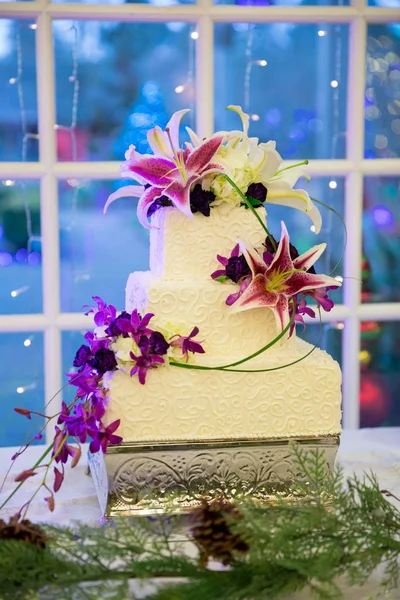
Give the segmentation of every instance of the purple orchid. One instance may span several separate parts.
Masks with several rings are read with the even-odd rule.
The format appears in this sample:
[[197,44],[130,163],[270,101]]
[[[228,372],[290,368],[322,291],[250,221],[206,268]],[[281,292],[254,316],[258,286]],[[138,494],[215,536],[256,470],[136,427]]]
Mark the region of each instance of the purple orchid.
[[155,155],[140,155],[132,145],[125,155],[126,161],[121,167],[121,176],[131,178],[144,186],[126,186],[111,194],[106,203],[104,210],[106,212],[111,203],[120,197],[129,196],[139,197],[137,210],[139,222],[145,227],[149,229],[148,216],[148,211],[151,205],[159,198],[163,196],[169,199],[173,205],[189,217],[193,216],[190,204],[190,192],[197,182],[210,174],[224,172],[224,168],[212,161],[223,141],[223,135],[216,135],[202,143],[196,148],[188,147],[182,151],[179,146],[179,127],[181,119],[187,111],[179,111],[173,115],[164,132],[158,126],[148,132],[148,141]]
[[141,316],[136,309],[132,313],[130,319],[126,318],[121,318],[118,322],[118,327],[122,333],[127,333],[133,338],[136,343],[139,343],[141,337],[150,335],[154,331],[147,326],[154,315],[153,313],[148,313],[142,317]]
[[104,454],[106,453],[109,444],[116,445],[121,444],[123,437],[113,434],[118,428],[120,424],[120,418],[106,427],[103,426],[101,429],[90,431],[93,438],[92,442],[90,444],[89,449],[91,453],[97,453],[101,449]]
[[130,354],[131,359],[136,363],[130,372],[130,376],[134,376],[137,372],[139,381],[143,386],[145,383],[148,370],[152,368],[156,368],[160,364],[164,364],[164,359],[160,355],[156,354],[151,354],[142,349],[142,355],[136,356],[132,351]]
[[240,243],[241,249],[251,270],[252,278],[248,286],[234,304],[234,309],[238,311],[261,307],[268,307],[272,309],[278,324],[283,330],[289,321],[289,300],[298,294],[332,285],[337,285],[337,280],[325,275],[319,275],[308,272],[310,268],[325,250],[326,244],[317,245],[293,260],[290,255],[290,245],[289,236],[285,224],[281,222],[282,232],[280,241],[275,254],[271,263],[267,265],[257,251],[247,247],[244,243]]
[[101,298],[97,296],[92,297],[97,304],[97,308],[93,307],[86,306],[83,308],[89,308],[85,315],[93,314],[95,323],[97,327],[108,325],[111,321],[115,319],[116,315],[116,308],[112,305],[107,305]]
[[303,317],[306,314],[312,318],[316,317],[315,311],[307,306],[306,299],[303,295],[299,295],[293,298],[293,303],[289,307],[289,315],[291,319],[294,309],[295,313],[294,319],[290,327],[289,336],[291,336],[294,330],[297,323],[303,324],[303,332],[305,329],[305,323]]
[[169,341],[172,347],[180,347],[182,351],[182,355],[186,358],[186,362],[188,362],[189,356],[188,352],[204,354],[206,352],[201,345],[203,342],[194,341],[192,338],[196,337],[199,332],[199,327],[194,327],[189,336],[185,336],[177,335],[172,336]]
[[113,321],[111,321],[105,332],[108,336],[115,337],[122,335],[124,338],[128,337],[128,333],[120,330],[119,323],[121,319],[124,319],[130,321],[131,317],[131,314],[123,310]]

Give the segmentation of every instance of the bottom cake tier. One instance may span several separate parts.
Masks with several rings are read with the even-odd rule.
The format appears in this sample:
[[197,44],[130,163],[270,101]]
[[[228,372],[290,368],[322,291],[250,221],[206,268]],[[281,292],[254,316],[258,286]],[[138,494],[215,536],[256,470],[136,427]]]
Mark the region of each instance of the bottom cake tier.
[[[338,364],[324,351],[316,349],[304,359],[286,368],[279,367],[302,358],[312,349],[312,345],[297,339],[292,347],[265,353],[234,369],[273,369],[267,372],[235,372],[192,370],[167,365],[151,370],[148,374],[145,385],[141,385],[136,376],[132,377],[122,371],[116,371],[107,382],[109,397],[106,416],[107,423],[121,419],[118,434],[123,437],[124,443],[171,442],[191,442],[213,440],[239,440],[316,437],[339,434],[341,430],[341,372]],[[224,364],[235,362],[235,356],[225,360]],[[203,364],[213,365],[204,358]]]

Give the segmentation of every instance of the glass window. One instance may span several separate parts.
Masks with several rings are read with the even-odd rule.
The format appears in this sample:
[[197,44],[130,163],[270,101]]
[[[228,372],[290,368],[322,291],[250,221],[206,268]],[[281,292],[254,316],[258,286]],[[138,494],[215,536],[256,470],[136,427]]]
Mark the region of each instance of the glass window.
[[37,106],[35,36],[36,24],[31,21],[0,19],[0,89],[1,99],[0,122],[0,161],[38,161],[38,142],[37,137],[38,129]]
[[[365,158],[395,158],[400,156],[400,22],[387,24],[370,25],[368,29],[366,85],[365,100]],[[395,0],[397,6],[400,6],[399,2]]]
[[297,6],[306,6],[310,5],[325,6],[336,6],[340,5],[343,6],[349,4],[349,0],[214,0],[214,4],[226,4],[244,6],[254,6],[258,7],[265,6],[286,6],[290,5]]
[[[19,446],[30,440],[38,431],[43,423],[43,418],[32,415],[32,421],[14,412],[14,407],[23,407],[43,413],[44,409],[44,368],[43,345],[43,334],[38,332],[0,334],[0,354],[2,358],[0,362],[0,404],[2,408],[2,417],[0,421],[0,446]],[[41,443],[35,439],[35,443]]]
[[278,150],[285,159],[300,158],[340,158],[345,156],[347,68],[348,50],[348,25],[309,25],[289,23],[254,24],[248,23],[216,23],[215,28],[215,57],[214,62],[215,84],[215,128],[224,130],[238,128],[237,115],[224,109],[230,104],[240,104],[252,117],[252,133],[263,141],[276,140]]
[[361,375],[360,398],[360,427],[395,426],[400,426],[400,401],[399,397],[400,383],[400,322],[396,321],[388,322],[381,322],[377,320],[361,322],[361,344],[360,361]]
[[317,347],[327,352],[342,366],[342,332],[345,325],[341,322],[331,322],[327,323],[323,323],[321,328],[320,324],[307,324],[303,331],[302,325],[297,325],[296,330],[297,336],[313,345],[317,345]]
[[162,23],[142,23],[83,21],[78,22],[53,21],[56,77],[57,152],[59,160],[75,161],[88,160],[122,160],[129,145],[134,144],[141,153],[149,151],[146,136],[148,130],[156,125],[165,126],[170,115],[176,110],[189,107],[193,110],[184,123],[193,126],[195,117],[194,104],[194,72],[196,40],[190,36],[195,30],[193,25],[178,22]]
[[149,232],[138,223],[136,212],[136,200],[131,198],[120,199],[112,205],[106,215],[103,214],[103,208],[109,194],[122,184],[121,182],[76,180],[60,181],[59,194],[61,305],[62,312],[80,312],[85,304],[92,304],[91,296],[100,295],[108,304],[113,304],[122,311],[124,305],[124,291],[129,272],[148,269],[149,243]]
[[400,178],[396,177],[367,177],[364,181],[363,243],[362,294],[362,302],[381,302],[400,301]]
[[11,180],[0,181],[0,314],[11,314],[37,313],[42,311],[41,249],[40,226],[40,206],[39,183],[34,181]]

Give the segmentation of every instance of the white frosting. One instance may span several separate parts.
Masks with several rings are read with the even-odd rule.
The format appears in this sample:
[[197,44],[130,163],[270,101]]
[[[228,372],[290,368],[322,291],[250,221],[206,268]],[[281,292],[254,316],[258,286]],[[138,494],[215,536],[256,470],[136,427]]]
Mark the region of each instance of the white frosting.
[[[341,373],[338,365],[325,351],[315,350],[309,357],[290,367],[265,373],[237,373],[217,371],[203,371],[164,366],[149,371],[145,385],[141,385],[136,377],[131,378],[121,371],[116,371],[110,382],[110,401],[107,412],[107,423],[120,417],[121,423],[118,432],[126,441],[201,440],[314,436],[337,434],[341,431],[340,423],[341,417]],[[273,368],[305,355],[311,348],[310,344],[298,339],[294,347],[271,353],[267,352],[256,360],[241,367],[247,368]]]
[[[216,254],[228,257],[239,239],[243,239],[255,247],[261,248],[266,238],[265,232],[250,210],[240,207],[235,207],[227,203],[222,203],[212,209],[209,218],[197,212],[192,220],[179,211],[173,208],[167,208],[159,209],[152,217],[152,228],[150,234],[150,269],[156,275],[165,279],[176,280],[184,279],[188,281],[208,279],[213,271],[221,267],[216,258]],[[264,222],[266,214],[264,208],[258,208],[258,213]]]
[[[109,402],[106,415],[107,423],[121,418],[119,432],[126,442],[137,442],[171,440],[198,440],[319,436],[339,433],[341,416],[341,372],[338,364],[324,351],[316,350],[307,358],[289,367],[277,368],[303,357],[313,347],[294,336],[289,339],[283,339],[260,356],[236,368],[255,369],[275,369],[265,373],[246,373],[211,370],[192,370],[166,365],[148,371],[145,385],[140,384],[137,377],[116,370],[107,380]],[[188,335],[194,326],[200,327],[199,340],[204,340],[206,354],[194,356],[195,363],[214,367],[229,364],[256,352],[279,334],[271,309],[261,308],[234,314],[225,303],[226,297],[239,288],[233,284],[221,284],[210,279],[211,273],[220,267],[215,255],[228,256],[239,238],[260,249],[265,239],[265,232],[252,213],[244,208],[222,203],[212,210],[209,218],[197,213],[191,220],[175,209],[160,209],[152,218],[150,261],[151,272],[132,273],[127,283],[126,308],[129,312],[136,308],[142,313],[153,312],[152,326],[183,335]],[[265,219],[265,209],[258,209],[260,216]]]
[[[195,325],[200,329],[198,340],[205,340],[204,347],[206,351],[205,362],[211,357],[239,356],[243,358],[257,351],[278,336],[280,332],[277,327],[274,315],[270,309],[261,308],[235,313],[225,302],[227,296],[238,290],[235,284],[222,284],[213,280],[167,281],[156,277],[149,272],[137,272],[130,275],[126,290],[126,309],[129,313],[136,308],[140,313],[150,312],[155,314],[150,326],[166,329],[172,334],[176,332],[187,336]],[[287,343],[291,345],[294,341],[294,335],[289,342],[287,338],[278,344]]]

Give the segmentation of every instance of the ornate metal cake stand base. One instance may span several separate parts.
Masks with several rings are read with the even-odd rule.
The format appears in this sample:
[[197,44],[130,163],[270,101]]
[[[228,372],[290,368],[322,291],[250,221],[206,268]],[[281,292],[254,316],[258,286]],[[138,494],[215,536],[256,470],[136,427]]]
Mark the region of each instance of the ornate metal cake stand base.
[[125,444],[109,447],[106,455],[89,453],[89,465],[96,489],[103,516],[107,518],[119,515],[148,515],[170,510],[181,513],[188,512],[200,504],[202,498],[224,497],[229,500],[251,497],[262,505],[280,498],[294,500],[291,486],[298,476],[289,445],[289,441],[296,441],[307,451],[318,448],[325,451],[327,471],[333,468],[339,442],[339,435],[321,438],[262,440],[220,441],[189,443]]

